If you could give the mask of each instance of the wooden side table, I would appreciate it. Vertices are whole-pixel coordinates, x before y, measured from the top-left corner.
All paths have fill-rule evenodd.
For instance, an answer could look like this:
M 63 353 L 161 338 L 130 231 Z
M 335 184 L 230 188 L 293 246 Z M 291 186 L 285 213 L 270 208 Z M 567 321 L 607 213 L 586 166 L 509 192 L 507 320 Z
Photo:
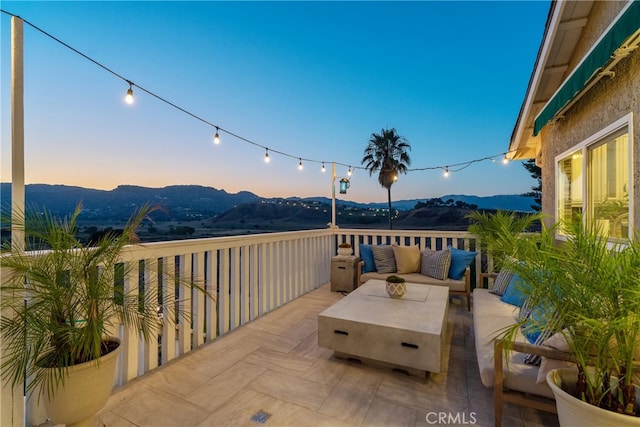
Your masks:
M 334 256 L 331 260 L 331 291 L 352 292 L 357 286 L 357 269 L 360 258 L 355 256 Z

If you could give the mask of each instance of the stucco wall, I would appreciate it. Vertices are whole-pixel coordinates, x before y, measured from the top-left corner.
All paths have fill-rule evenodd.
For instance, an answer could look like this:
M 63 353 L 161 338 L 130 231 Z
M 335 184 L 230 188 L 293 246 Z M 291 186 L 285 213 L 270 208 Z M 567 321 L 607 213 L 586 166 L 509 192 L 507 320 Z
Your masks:
M 640 229 L 640 48 L 618 63 L 614 70 L 616 74 L 613 78 L 606 77 L 599 82 L 573 106 L 565 114 L 564 118 L 554 123 L 547 124 L 541 131 L 542 149 L 542 180 L 543 190 L 542 205 L 544 214 L 548 217 L 547 222 L 552 223 L 555 217 L 555 157 L 575 145 L 583 141 L 627 114 L 633 113 L 632 124 L 633 130 L 632 134 L 634 163 L 632 188 L 634 204 L 634 229 Z M 584 40 L 594 41 L 621 9 L 618 3 L 599 2 L 591 13 L 597 13 L 584 30 Z

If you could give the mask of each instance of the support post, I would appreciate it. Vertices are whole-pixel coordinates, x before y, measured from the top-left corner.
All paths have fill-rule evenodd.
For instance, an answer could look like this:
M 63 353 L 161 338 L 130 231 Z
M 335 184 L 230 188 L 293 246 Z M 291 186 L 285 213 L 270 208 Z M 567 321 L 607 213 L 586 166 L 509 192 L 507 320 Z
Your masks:
M 12 143 L 12 158 L 11 162 L 12 184 L 11 189 L 12 211 L 11 243 L 12 249 L 25 250 L 25 233 L 24 229 L 25 197 L 24 156 L 24 88 L 23 53 L 23 20 L 15 15 L 11 20 L 11 121 Z
M 335 189 L 336 169 L 335 162 L 332 162 L 332 179 L 331 183 L 332 191 L 332 214 L 331 227 L 332 229 L 336 228 L 336 202 Z

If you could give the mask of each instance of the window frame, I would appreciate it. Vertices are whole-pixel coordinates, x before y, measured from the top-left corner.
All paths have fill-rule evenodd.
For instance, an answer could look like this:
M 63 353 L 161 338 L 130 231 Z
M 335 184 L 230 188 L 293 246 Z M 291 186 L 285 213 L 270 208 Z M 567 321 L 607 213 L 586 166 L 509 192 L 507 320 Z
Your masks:
M 627 129 L 624 133 L 628 134 L 628 166 L 629 174 L 628 178 L 629 208 L 629 236 L 632 236 L 634 232 L 634 221 L 633 217 L 634 207 L 634 168 L 633 113 L 629 113 L 579 143 L 574 145 L 554 157 L 554 179 L 555 183 L 554 206 L 554 215 L 555 223 L 560 222 L 559 213 L 559 193 L 561 173 L 560 162 L 578 151 L 582 153 L 582 175 L 581 179 L 582 193 L 582 202 L 583 222 L 586 226 L 589 199 L 588 195 L 589 189 L 589 180 L 588 157 L 589 149 L 594 148 L 606 142 L 608 138 Z M 556 239 L 566 241 L 566 237 L 559 228 L 555 236 Z M 615 243 L 617 239 L 609 237 L 609 241 Z

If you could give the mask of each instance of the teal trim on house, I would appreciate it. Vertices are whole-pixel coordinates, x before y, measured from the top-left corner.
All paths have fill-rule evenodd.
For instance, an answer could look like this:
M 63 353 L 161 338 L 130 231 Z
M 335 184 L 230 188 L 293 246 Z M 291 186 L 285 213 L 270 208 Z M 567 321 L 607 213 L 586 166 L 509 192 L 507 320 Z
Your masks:
M 569 102 L 609 63 L 615 51 L 634 34 L 640 30 L 640 0 L 634 0 L 624 13 L 610 29 L 579 66 L 574 71 L 549 101 L 535 119 L 533 136 L 536 136 L 545 125 L 554 118 L 557 113 Z

